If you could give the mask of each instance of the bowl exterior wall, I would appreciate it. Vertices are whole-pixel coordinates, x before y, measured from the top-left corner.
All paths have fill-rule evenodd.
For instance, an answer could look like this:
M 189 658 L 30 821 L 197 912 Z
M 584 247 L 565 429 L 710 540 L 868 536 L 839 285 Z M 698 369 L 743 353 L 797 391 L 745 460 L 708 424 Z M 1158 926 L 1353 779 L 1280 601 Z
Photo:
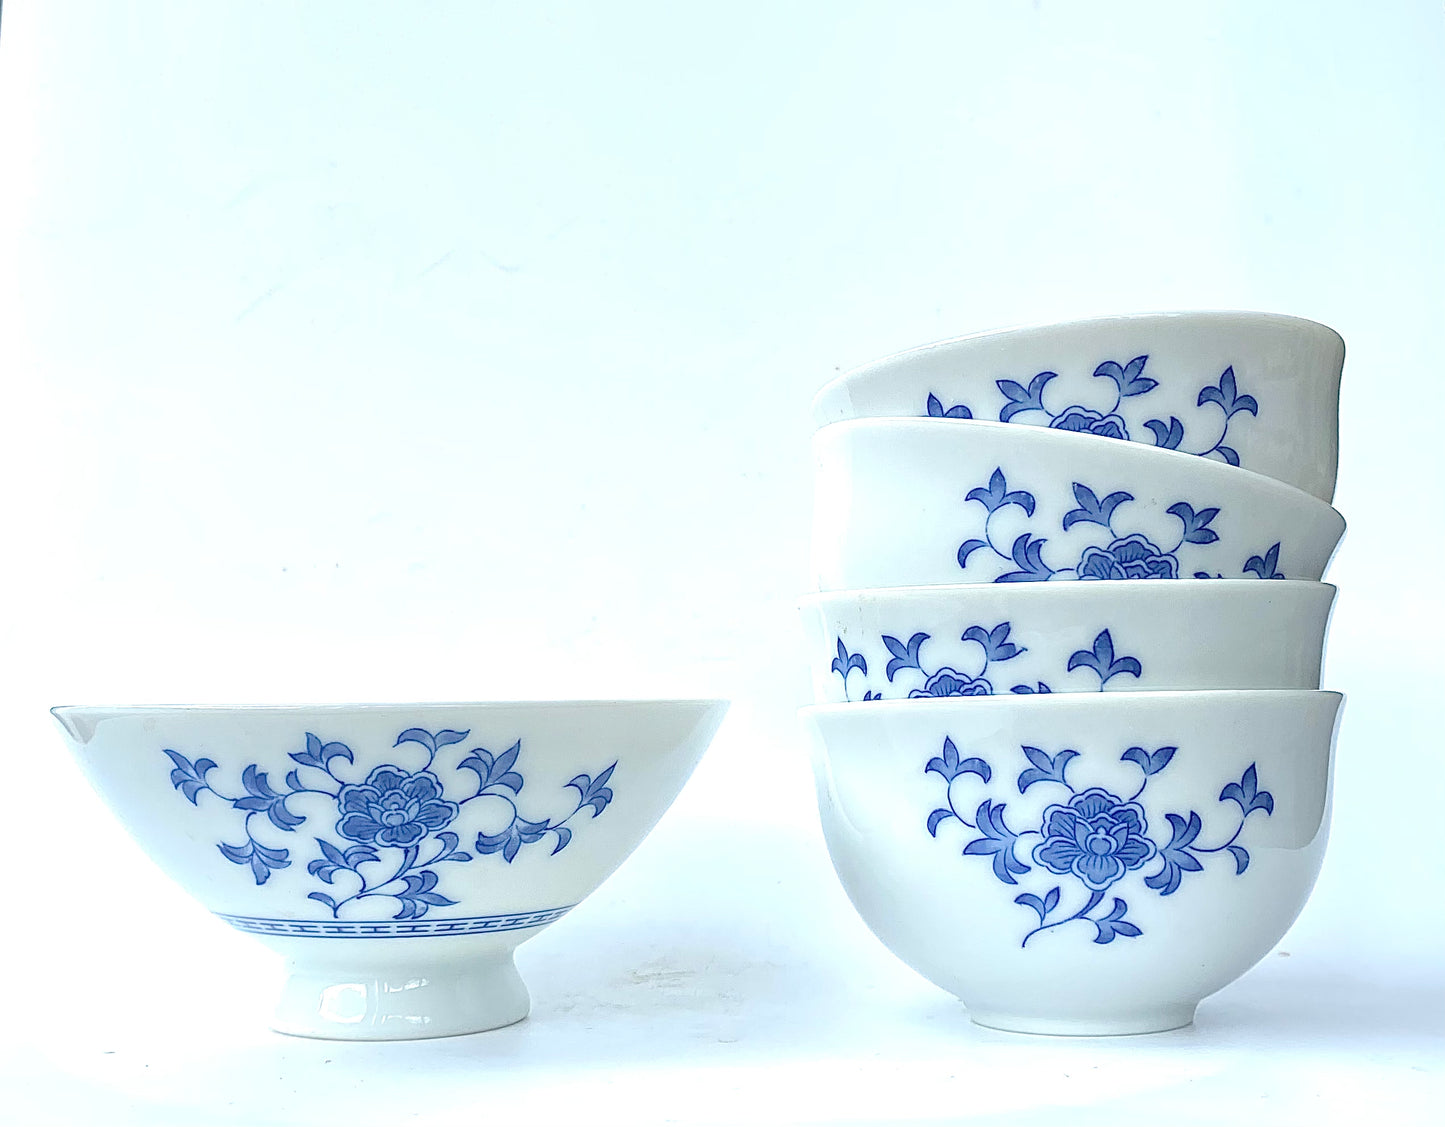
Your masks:
M 828 426 L 814 435 L 815 493 L 813 536 L 814 573 L 818 590 L 920 585 L 1161 578 L 1321 579 L 1344 531 L 1343 517 L 1319 499 L 1254 473 L 1140 445 L 989 423 L 870 419 Z
M 863 366 L 828 384 L 815 399 L 812 412 L 817 426 L 858 417 L 926 416 L 982 419 L 1072 430 L 1150 445 L 1173 444 L 1176 449 L 1238 464 L 1295 486 L 1327 502 L 1333 498 L 1337 465 L 1339 388 L 1345 345 L 1333 330 L 1306 320 L 1262 314 L 1218 313 L 1134 315 L 987 333 L 914 349 Z
M 564 914 L 627 857 L 676 797 L 721 721 L 726 705 L 716 702 L 611 702 L 591 704 L 439 705 L 319 709 L 63 709 L 56 712 L 83 770 L 149 855 L 211 910 L 296 960 L 323 946 L 328 961 L 383 971 L 424 954 L 428 960 L 511 947 Z
M 1318 874 L 1327 835 L 1333 739 L 1340 697 L 1329 693 L 1137 694 L 821 707 L 804 711 L 815 741 L 820 812 L 834 866 L 865 923 L 905 962 L 964 1001 L 977 1020 L 1012 1028 L 1084 1033 L 1138 1032 L 1185 1023 L 1197 1002 L 1240 976 L 1278 942 L 1300 911 Z
M 1331 585 L 1299 582 L 1141 581 L 1128 584 L 1025 584 L 877 589 L 810 596 L 802 605 L 815 698 L 819 703 L 951 696 L 1185 689 L 1318 689 L 1325 637 L 1335 592 Z

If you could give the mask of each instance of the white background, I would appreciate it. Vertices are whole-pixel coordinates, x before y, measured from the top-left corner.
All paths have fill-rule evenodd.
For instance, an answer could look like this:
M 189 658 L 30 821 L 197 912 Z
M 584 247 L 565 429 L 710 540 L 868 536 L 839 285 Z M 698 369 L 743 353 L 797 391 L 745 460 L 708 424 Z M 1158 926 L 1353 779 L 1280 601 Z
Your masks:
M 1445 1088 L 1445 974 L 1442 970 L 1439 561 L 1445 557 L 1440 332 L 1445 305 L 1445 17 L 1438 2 L 847 4 L 129 3 L 8 0 L 0 27 L 0 337 L 5 788 L 0 794 L 6 969 L 0 1039 L 0 1119 L 20 1123 L 776 1122 L 1200 1123 L 1436 1122 Z M 1338 505 L 1352 525 L 1330 578 L 1340 584 L 1326 683 L 1347 692 L 1332 848 L 1314 898 L 1278 953 L 1203 1006 L 1195 1028 L 1156 1037 L 1079 1042 L 991 1034 L 876 944 L 845 902 L 823 852 L 796 710 L 808 690 L 794 601 L 806 581 L 808 398 L 835 371 L 902 347 L 993 325 L 1115 310 L 1255 307 L 1319 318 L 1347 338 Z M 706 761 L 655 833 L 602 891 L 519 953 L 535 999 L 533 1019 L 508 1031 L 438 1042 L 351 1046 L 284 1039 L 264 1027 L 280 968 L 260 945 L 221 926 L 152 868 L 78 778 L 44 712 L 55 702 L 565 697 L 725 694 L 737 702 Z

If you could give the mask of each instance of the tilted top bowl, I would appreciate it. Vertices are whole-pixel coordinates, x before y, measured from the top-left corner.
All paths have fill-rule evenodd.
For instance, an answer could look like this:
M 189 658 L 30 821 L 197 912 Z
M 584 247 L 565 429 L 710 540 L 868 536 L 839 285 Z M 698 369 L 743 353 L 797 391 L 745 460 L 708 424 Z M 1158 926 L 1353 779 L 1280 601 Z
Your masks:
M 627 857 L 676 797 L 719 725 L 727 706 L 718 700 L 317 706 L 58 708 L 53 711 L 86 775 L 153 859 L 213 912 L 287 956 L 291 971 L 274 1022 L 281 1032 L 347 1039 L 401 1039 L 471 1032 L 520 1021 L 530 1002 L 511 958 L 514 948 L 574 907 Z
M 820 703 L 948 696 L 1187 689 L 1318 688 L 1325 636 L 1335 593 L 1333 585 L 1298 581 L 1140 580 L 1133 583 L 944 585 L 832 592 L 805 596 L 802 607 L 816 698 Z
M 862 419 L 825 426 L 813 436 L 815 483 L 813 545 L 816 586 L 823 590 L 930 584 L 1160 578 L 1261 578 L 1320 580 L 1344 530 L 1343 517 L 1324 501 L 1261 475 L 1203 459 L 1129 443 L 1098 441 L 1082 435 L 964 420 L 945 426 L 918 419 Z
M 1333 498 L 1337 463 L 1339 386 L 1344 354 L 1343 340 L 1328 327 L 1298 318 L 1252 312 L 1183 312 L 1117 316 L 980 333 L 905 351 L 852 370 L 824 387 L 813 401 L 813 416 L 818 425 L 859 417 L 926 416 L 1029 424 L 1171 448 L 1242 466 L 1300 488 L 1327 502 Z
M 893 953 L 935 983 L 960 997 L 979 1024 L 1018 1031 L 1063 1034 L 1143 1033 L 1184 1026 L 1200 1000 L 1242 975 L 1279 941 L 1304 905 L 1321 865 L 1329 821 L 1333 742 L 1342 697 L 1319 691 L 1214 691 L 1003 697 L 815 706 L 802 711 L 813 736 L 821 820 L 835 869 L 862 918 Z

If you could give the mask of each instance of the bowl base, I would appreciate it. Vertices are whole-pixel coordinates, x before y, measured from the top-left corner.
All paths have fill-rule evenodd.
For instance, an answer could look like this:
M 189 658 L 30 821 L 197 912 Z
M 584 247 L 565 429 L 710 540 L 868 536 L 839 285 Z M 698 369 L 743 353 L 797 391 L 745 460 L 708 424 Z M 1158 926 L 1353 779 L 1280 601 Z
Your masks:
M 391 968 L 381 973 L 356 972 L 354 968 L 329 968 L 322 966 L 292 964 L 271 1024 L 278 1032 L 301 1037 L 366 1041 L 421 1039 L 475 1033 L 510 1025 L 527 1017 L 531 999 L 508 951 L 502 958 L 476 961 L 425 973 L 403 974 Z
M 968 1009 L 969 1017 L 974 1023 L 988 1028 L 1011 1032 L 1042 1035 L 1087 1037 L 1136 1035 L 1163 1032 L 1184 1027 L 1193 1022 L 1196 1006 L 1195 1002 L 1132 1012 L 1091 1017 L 1054 1017 L 1043 1015 L 1016 1014 L 1003 1011 Z

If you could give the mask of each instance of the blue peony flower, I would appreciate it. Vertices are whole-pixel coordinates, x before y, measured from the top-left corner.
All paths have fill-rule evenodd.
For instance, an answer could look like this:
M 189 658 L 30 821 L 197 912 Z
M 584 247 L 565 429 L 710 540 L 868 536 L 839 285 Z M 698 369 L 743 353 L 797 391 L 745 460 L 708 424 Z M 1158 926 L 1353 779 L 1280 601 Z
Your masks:
M 993 695 L 992 685 L 984 678 L 970 678 L 946 667 L 929 677 L 923 688 L 914 690 L 909 694 L 910 698 L 966 696 L 984 696 Z
M 442 788 L 436 776 L 424 770 L 411 775 L 397 766 L 383 765 L 374 769 L 363 784 L 347 784 L 337 794 L 341 817 L 336 826 L 338 834 L 356 842 L 386 846 L 405 847 L 415 844 L 430 833 L 443 829 L 458 815 L 458 806 L 442 798 Z
M 1117 413 L 1105 415 L 1093 410 L 1077 405 L 1072 405 L 1053 418 L 1049 425 L 1049 429 L 1057 429 L 1125 440 L 1129 438 L 1125 422 Z
M 1074 874 L 1093 891 L 1102 892 L 1129 871 L 1140 867 L 1157 854 L 1156 845 L 1145 836 L 1147 828 L 1145 813 L 1139 804 L 1123 800 L 1099 788 L 1092 788 L 1072 796 L 1066 804 L 1050 806 L 1044 811 L 1042 829 L 1043 841 L 1033 849 L 1033 860 L 1057 874 Z
M 1080 580 L 1150 579 L 1178 578 L 1178 562 L 1174 555 L 1159 548 L 1139 532 L 1111 542 L 1105 549 L 1094 546 L 1086 548 L 1075 570 Z

